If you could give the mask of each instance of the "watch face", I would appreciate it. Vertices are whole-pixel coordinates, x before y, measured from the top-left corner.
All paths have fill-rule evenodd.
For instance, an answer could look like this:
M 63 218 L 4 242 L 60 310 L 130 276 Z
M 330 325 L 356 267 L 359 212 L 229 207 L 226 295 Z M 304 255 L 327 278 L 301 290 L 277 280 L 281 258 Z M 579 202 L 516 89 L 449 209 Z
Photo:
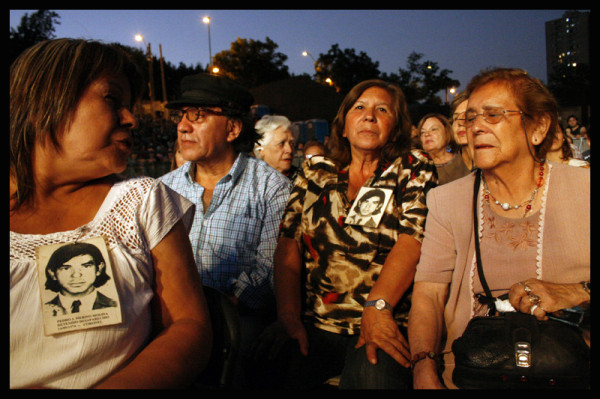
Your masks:
M 385 301 L 382 299 L 377 300 L 377 301 L 375 305 L 376 309 L 381 310 L 385 308 Z

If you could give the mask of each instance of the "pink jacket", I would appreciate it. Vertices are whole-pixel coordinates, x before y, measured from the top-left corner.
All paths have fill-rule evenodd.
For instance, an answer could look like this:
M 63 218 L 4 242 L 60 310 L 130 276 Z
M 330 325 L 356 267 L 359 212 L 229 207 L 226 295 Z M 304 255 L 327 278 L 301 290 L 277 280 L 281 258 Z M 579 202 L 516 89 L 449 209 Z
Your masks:
M 450 351 L 452 342 L 462 334 L 472 315 L 472 296 L 471 281 L 477 273 L 473 267 L 474 247 L 472 204 L 474 179 L 475 173 L 431 190 L 427 198 L 428 213 L 420 259 L 415 277 L 415 282 L 422 281 L 450 284 L 444 315 L 447 332 L 447 339 L 444 351 Z M 551 162 L 550 170 L 546 178 L 548 189 L 544 191 L 546 204 L 544 217 L 542 221 L 541 255 L 541 274 L 538 278 L 549 282 L 572 283 L 590 280 L 590 170 Z M 444 381 L 448 387 L 454 387 L 451 381 L 454 360 L 451 353 L 444 358 L 445 365 Z M 520 265 L 497 265 L 506 268 L 506 289 L 518 281 L 511 281 L 511 271 Z M 484 259 L 482 264 L 489 266 Z

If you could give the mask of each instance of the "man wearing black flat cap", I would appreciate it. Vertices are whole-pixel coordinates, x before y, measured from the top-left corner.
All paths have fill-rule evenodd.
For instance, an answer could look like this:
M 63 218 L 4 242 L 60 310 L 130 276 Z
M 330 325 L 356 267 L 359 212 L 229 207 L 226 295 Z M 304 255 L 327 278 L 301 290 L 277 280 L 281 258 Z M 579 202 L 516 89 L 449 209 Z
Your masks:
M 289 180 L 262 161 L 247 155 L 253 148 L 260 136 L 254 129 L 250 113 L 253 97 L 246 89 L 230 79 L 208 74 L 200 74 L 184 77 L 181 83 L 181 98 L 167 104 L 171 119 L 177 123 L 178 145 L 183 157 L 187 162 L 179 168 L 161 177 L 161 181 L 196 204 L 195 218 L 189 234 L 199 272 L 205 285 L 213 287 L 229 295 L 240 311 L 243 333 L 246 327 L 256 329 L 256 333 L 274 317 L 274 297 L 272 289 L 273 259 L 280 221 L 292 187 Z M 248 333 L 246 339 L 256 334 Z

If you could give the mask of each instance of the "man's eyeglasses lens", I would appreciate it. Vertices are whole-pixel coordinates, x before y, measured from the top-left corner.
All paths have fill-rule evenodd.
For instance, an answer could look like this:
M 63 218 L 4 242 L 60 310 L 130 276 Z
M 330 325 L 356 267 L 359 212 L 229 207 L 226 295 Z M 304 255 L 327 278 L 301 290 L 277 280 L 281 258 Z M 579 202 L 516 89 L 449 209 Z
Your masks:
M 184 110 L 170 110 L 169 113 L 170 119 L 175 123 L 179 123 L 183 118 L 184 113 L 190 122 L 194 122 L 200 119 L 204 119 L 209 115 L 222 115 L 222 113 L 205 108 L 190 107 Z

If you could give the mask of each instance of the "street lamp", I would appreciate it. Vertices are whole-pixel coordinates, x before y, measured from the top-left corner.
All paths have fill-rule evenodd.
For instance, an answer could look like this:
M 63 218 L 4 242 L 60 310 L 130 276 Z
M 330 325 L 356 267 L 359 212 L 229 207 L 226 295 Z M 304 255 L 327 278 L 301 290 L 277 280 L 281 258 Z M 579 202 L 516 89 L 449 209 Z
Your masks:
M 302 55 L 306 57 L 306 56 L 310 56 L 311 60 L 312 58 L 315 63 L 316 61 L 312 55 L 307 51 L 303 51 L 302 54 Z
M 453 95 L 455 94 L 456 90 L 456 88 L 454 87 L 449 87 L 451 88 L 446 88 L 446 103 L 449 103 L 449 93 Z
M 147 53 L 147 57 L 149 64 L 149 78 L 148 82 L 150 99 L 150 105 L 152 118 L 154 119 L 154 104 L 153 81 L 153 69 L 152 56 L 151 47 L 150 43 L 146 44 L 144 37 L 140 34 L 135 35 L 135 40 L 139 42 L 143 42 L 146 46 Z
M 212 64 L 212 57 L 211 46 L 210 27 L 210 21 L 211 21 L 210 17 L 204 17 L 203 19 L 203 23 L 205 23 L 207 25 L 208 29 L 208 34 L 209 54 L 209 61 L 208 68 L 210 71 L 210 67 Z

